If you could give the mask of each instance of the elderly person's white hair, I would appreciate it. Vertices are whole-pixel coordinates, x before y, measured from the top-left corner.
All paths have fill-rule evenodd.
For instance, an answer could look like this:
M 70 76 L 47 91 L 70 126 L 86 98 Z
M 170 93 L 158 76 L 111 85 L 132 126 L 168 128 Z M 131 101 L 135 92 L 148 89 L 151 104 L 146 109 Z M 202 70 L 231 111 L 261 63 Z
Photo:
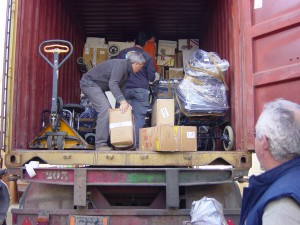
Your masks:
M 129 59 L 132 64 L 135 63 L 144 64 L 146 61 L 142 53 L 137 51 L 129 51 L 126 55 L 126 59 Z
M 300 105 L 283 99 L 277 99 L 269 103 L 265 104 L 264 109 L 259 118 L 255 127 L 256 131 L 256 137 L 260 140 L 264 134 L 266 136 L 269 142 L 269 149 L 273 157 L 278 161 L 284 161 L 300 156 Z

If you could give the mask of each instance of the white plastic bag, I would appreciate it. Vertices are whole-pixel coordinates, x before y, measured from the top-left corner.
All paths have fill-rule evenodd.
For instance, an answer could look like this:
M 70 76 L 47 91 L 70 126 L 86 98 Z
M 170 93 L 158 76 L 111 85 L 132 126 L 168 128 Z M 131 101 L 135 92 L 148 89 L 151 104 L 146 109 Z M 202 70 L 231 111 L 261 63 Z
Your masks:
M 202 200 L 194 201 L 193 201 L 190 214 L 191 216 L 191 221 L 192 225 L 227 225 L 223 212 L 223 208 L 221 204 L 216 200 L 213 198 L 207 198 L 206 196 L 201 199 Z

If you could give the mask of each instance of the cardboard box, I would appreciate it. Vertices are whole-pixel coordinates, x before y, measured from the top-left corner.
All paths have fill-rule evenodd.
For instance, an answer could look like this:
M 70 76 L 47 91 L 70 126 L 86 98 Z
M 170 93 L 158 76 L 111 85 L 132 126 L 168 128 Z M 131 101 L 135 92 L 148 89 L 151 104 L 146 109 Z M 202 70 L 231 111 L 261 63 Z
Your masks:
M 175 50 L 177 46 L 177 42 L 175 41 L 159 40 L 158 45 L 158 46 L 157 65 L 162 66 L 174 66 L 175 54 Z
M 174 98 L 174 94 L 176 89 L 178 85 L 182 79 L 169 79 L 165 80 L 161 79 L 157 85 L 157 91 L 156 89 L 157 98 L 160 99 L 172 99 Z
M 183 55 L 181 50 L 180 52 L 179 52 L 175 54 L 174 67 L 178 68 L 182 68 L 183 66 Z
M 199 49 L 199 39 L 178 39 L 178 49 L 179 51 L 188 50 L 197 51 L 195 50 Z
M 104 47 L 98 48 L 92 48 L 88 45 L 86 44 L 83 50 L 83 56 L 84 64 L 86 64 L 88 68 L 89 69 L 90 69 L 96 65 L 108 59 L 108 56 L 107 45 L 102 46 Z
M 153 105 L 152 110 L 151 126 L 164 125 L 174 125 L 174 116 L 175 112 L 174 99 L 157 99 Z
M 136 44 L 133 42 L 123 42 L 109 41 L 108 44 L 108 53 L 110 57 L 118 55 L 121 50 L 132 47 Z
M 177 46 L 177 42 L 176 41 L 160 40 L 159 39 L 158 46 L 158 55 L 163 55 L 163 56 L 167 55 L 170 56 L 174 56 L 175 54 L 175 50 Z
M 169 79 L 176 78 L 183 78 L 184 76 L 183 68 L 169 68 Z
M 179 126 L 161 125 L 156 127 L 144 128 L 140 129 L 139 133 L 139 137 L 140 141 L 139 150 L 148 151 L 197 151 L 197 128 L 194 126 Z
M 100 48 L 104 46 L 105 44 L 105 38 L 89 37 L 87 37 L 86 40 L 86 44 L 91 48 Z
M 110 109 L 109 112 L 109 122 L 110 140 L 112 145 L 118 148 L 124 148 L 133 146 L 135 143 L 135 139 L 132 115 L 132 111 L 128 110 L 126 113 L 122 114 L 119 108 L 117 109 Z
M 193 53 L 199 49 L 199 39 L 179 39 L 178 42 L 178 50 L 181 51 L 182 51 L 182 61 L 184 69 L 185 71 L 185 66 L 188 61 Z
M 174 56 L 166 56 L 161 55 L 157 56 L 157 65 L 160 66 L 170 66 L 168 67 L 174 66 L 175 60 Z

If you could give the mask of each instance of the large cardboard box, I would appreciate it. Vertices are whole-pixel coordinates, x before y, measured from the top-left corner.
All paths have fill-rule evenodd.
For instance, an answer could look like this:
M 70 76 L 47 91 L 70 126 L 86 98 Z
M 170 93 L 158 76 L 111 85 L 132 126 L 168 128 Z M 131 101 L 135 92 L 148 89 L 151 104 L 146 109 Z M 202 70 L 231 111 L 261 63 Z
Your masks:
M 158 52 L 157 61 L 157 65 L 162 66 L 174 66 L 175 58 L 175 50 L 177 46 L 177 45 L 176 41 L 160 40 L 159 39 L 158 46 Z
M 178 50 L 181 51 L 182 51 L 182 61 L 184 69 L 185 71 L 185 66 L 188 61 L 189 61 L 190 57 L 193 53 L 199 49 L 199 39 L 179 39 L 178 42 Z
M 157 85 L 156 94 L 158 99 L 172 99 L 174 98 L 174 94 L 177 87 L 182 79 L 168 79 L 166 80 L 160 79 Z
M 91 37 L 87 37 L 86 40 L 86 44 L 91 48 L 98 48 L 103 46 L 104 44 L 105 46 L 105 38 Z
M 183 66 L 183 55 L 181 50 L 180 52 L 178 52 L 175 54 L 174 67 L 178 68 L 182 68 Z
M 197 128 L 194 126 L 179 126 L 161 125 L 156 127 L 144 128 L 140 129 L 139 134 L 140 143 L 139 146 L 139 150 L 150 151 L 197 151 Z
M 157 56 L 157 65 L 160 66 L 167 66 L 171 67 L 174 66 L 175 60 L 174 56 L 166 56 L 161 55 Z
M 177 46 L 177 42 L 176 41 L 160 40 L 159 39 L 158 46 L 158 55 L 165 55 L 174 56 L 175 54 L 175 50 Z
M 103 45 L 102 47 L 92 48 L 87 44 L 85 44 L 83 52 L 83 59 L 85 64 L 87 65 L 88 69 L 90 69 L 96 65 L 108 59 L 108 56 L 107 45 Z
M 174 125 L 174 116 L 175 112 L 174 99 L 157 99 L 153 105 L 152 110 L 151 126 L 162 125 Z
M 169 79 L 176 78 L 183 78 L 184 76 L 183 68 L 169 68 Z
M 197 51 L 195 50 L 199 49 L 199 39 L 178 39 L 178 49 L 179 51 L 188 50 Z
M 109 120 L 110 140 L 112 145 L 118 148 L 124 148 L 133 146 L 135 142 L 134 137 L 135 137 L 134 132 L 132 112 L 133 111 L 129 110 L 126 113 L 122 114 L 119 108 L 117 109 L 110 109 L 109 112 Z
M 132 47 L 135 45 L 135 42 L 121 42 L 113 41 L 109 41 L 108 44 L 108 53 L 110 57 L 112 57 L 118 55 L 121 50 Z

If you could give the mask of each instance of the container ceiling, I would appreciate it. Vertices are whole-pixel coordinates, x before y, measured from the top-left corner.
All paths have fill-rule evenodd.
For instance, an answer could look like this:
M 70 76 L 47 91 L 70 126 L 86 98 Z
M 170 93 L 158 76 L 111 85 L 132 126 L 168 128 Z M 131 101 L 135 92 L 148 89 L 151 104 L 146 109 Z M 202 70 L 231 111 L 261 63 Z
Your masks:
M 199 38 L 201 34 L 206 28 L 207 21 L 210 17 L 211 8 L 214 6 L 215 0 L 174 0 L 170 1 L 164 0 L 80 0 L 62 0 L 70 10 L 80 26 L 85 37 L 104 37 L 109 41 L 132 41 L 139 31 L 155 31 L 159 39 L 174 40 L 181 38 Z

